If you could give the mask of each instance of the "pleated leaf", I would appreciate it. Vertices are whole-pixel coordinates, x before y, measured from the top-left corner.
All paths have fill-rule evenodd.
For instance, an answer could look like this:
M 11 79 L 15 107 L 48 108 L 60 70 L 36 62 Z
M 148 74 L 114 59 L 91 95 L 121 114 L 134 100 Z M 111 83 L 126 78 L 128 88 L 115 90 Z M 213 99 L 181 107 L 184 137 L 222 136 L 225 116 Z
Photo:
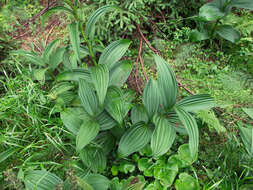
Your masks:
M 79 130 L 77 134 L 76 141 L 76 148 L 79 153 L 86 145 L 87 145 L 96 137 L 98 133 L 100 128 L 99 124 L 95 121 L 90 121 L 92 120 L 84 122 L 83 123 L 82 125 L 81 125 Z
M 252 126 L 246 127 L 239 126 L 240 134 L 241 137 L 246 149 L 250 156 L 251 155 L 253 158 L 253 128 Z
M 98 174 L 89 174 L 84 177 L 84 180 L 94 188 L 94 190 L 108 190 L 110 184 L 110 180 L 108 180 L 105 176 Z
M 0 164 L 2 162 L 12 155 L 20 149 L 17 148 L 10 148 L 0 153 Z
M 106 157 L 102 149 L 101 148 L 89 147 L 85 147 L 80 153 L 80 157 L 85 166 L 92 170 L 95 173 L 99 172 L 99 173 L 103 172 L 106 167 Z
M 119 155 L 122 157 L 126 157 L 131 154 L 135 152 L 137 152 L 143 148 L 149 143 L 151 136 L 152 132 L 150 128 L 147 126 L 146 126 L 144 122 L 141 122 L 134 125 L 127 131 L 124 134 L 120 140 L 118 150 Z
M 54 174 L 49 172 L 45 170 L 33 170 L 35 171 L 30 171 L 26 173 L 24 180 L 25 185 L 26 189 L 31 190 L 35 190 L 33 189 L 40 190 L 51 190 L 55 189 L 58 184 L 63 182 L 62 181 L 62 180 Z
M 109 70 L 111 70 L 115 65 L 122 57 L 128 49 L 128 48 L 131 43 L 131 41 L 126 39 L 120 39 L 122 40 L 115 41 L 110 44 L 110 45 L 105 48 L 100 57 L 99 60 L 98 64 L 105 64 L 107 65 Z
M 131 118 L 132 124 L 135 124 L 141 121 L 142 121 L 146 123 L 148 123 L 149 119 L 148 115 L 144 107 L 145 106 L 139 105 L 135 105 L 131 110 Z
M 155 130 L 154 131 L 151 138 L 151 147 L 153 154 L 154 157 L 158 157 L 168 152 L 174 141 L 176 136 L 176 133 L 174 129 L 167 120 L 168 119 L 159 116 L 155 116 L 157 117 L 154 117 Z
M 101 112 L 96 118 L 96 119 L 98 122 L 100 126 L 100 129 L 103 130 L 107 130 L 112 128 L 117 125 L 117 122 L 105 111 Z
M 80 129 L 81 124 L 82 126 L 83 121 L 88 121 L 90 119 L 89 115 L 85 112 L 83 108 L 68 108 L 61 112 L 60 116 L 63 123 L 69 131 L 76 135 Z
M 85 33 L 88 38 L 92 41 L 94 37 L 95 27 L 96 22 L 107 12 L 115 10 L 120 10 L 120 8 L 116 6 L 112 5 L 106 5 L 104 6 L 103 6 L 98 9 L 92 14 L 88 20 L 87 25 L 86 23 Z
M 115 142 L 116 144 L 115 138 L 111 133 L 111 132 L 107 131 L 109 132 L 102 132 L 98 134 L 94 141 L 94 142 L 97 146 L 102 148 L 104 153 L 106 154 L 104 155 L 107 155 L 114 149 L 116 145 Z
M 90 83 L 92 80 L 90 75 L 90 71 L 86 69 L 74 69 L 70 71 L 61 72 L 63 73 L 58 74 L 55 80 L 58 81 L 77 81 L 78 83 L 79 79 L 83 79 Z
M 106 65 L 98 65 L 96 66 L 91 68 L 90 71 L 92 80 L 96 90 L 100 106 L 101 104 L 101 107 L 104 103 L 105 98 L 106 96 L 107 90 L 109 83 L 109 71 Z
M 18 50 L 16 51 L 12 51 L 13 54 L 17 54 L 22 56 L 26 58 L 28 60 L 37 65 L 41 66 L 45 66 L 46 65 L 46 61 L 45 63 L 42 58 L 35 53 L 26 51 L 24 50 Z
M 158 74 L 158 83 L 160 91 L 161 97 L 161 106 L 162 104 L 165 108 L 166 109 L 171 108 L 175 105 L 178 91 L 176 77 L 174 73 L 166 61 L 161 58 L 160 56 L 156 55 L 155 56 L 155 61 L 157 66 Z
M 55 69 L 63 60 L 63 55 L 65 51 L 65 48 L 58 48 L 51 56 L 50 54 L 49 61 L 49 66 L 51 69 Z
M 55 40 L 54 40 L 48 44 L 44 50 L 42 55 L 43 59 L 46 63 L 49 63 L 49 59 L 52 53 L 58 45 L 59 44 L 59 40 L 57 39 Z
M 252 119 L 253 119 L 253 108 L 242 108 L 245 113 Z
M 106 102 L 105 107 L 106 111 L 110 114 L 113 119 L 117 121 L 121 126 L 122 123 L 124 118 L 127 114 L 131 108 L 132 104 L 129 102 L 128 101 L 130 100 L 125 98 L 123 93 L 120 88 L 114 87 L 112 87 L 108 89 L 108 91 L 105 102 Z
M 160 94 L 158 86 L 157 81 L 153 80 L 155 79 L 150 79 L 146 85 L 145 86 L 142 98 L 142 101 L 146 109 L 150 119 L 156 113 L 159 108 L 160 102 Z
M 120 62 L 115 64 L 115 66 L 111 69 L 110 74 L 110 80 L 109 84 L 110 86 L 114 86 L 121 87 L 125 83 L 129 76 L 132 70 L 133 65 L 127 60 L 123 60 L 125 61 L 120 61 Z
M 81 100 L 82 104 L 84 108 L 91 116 L 95 116 L 97 111 L 98 111 L 98 102 L 97 97 L 94 90 L 89 86 L 89 82 L 88 84 L 84 79 L 79 79 L 79 89 L 78 93 Z
M 230 25 L 221 25 L 217 27 L 215 31 L 219 36 L 233 43 L 235 43 L 239 41 L 241 37 L 240 36 L 240 32 Z
M 177 106 L 179 106 L 183 108 L 185 110 L 191 112 L 196 112 L 202 110 L 210 109 L 215 106 L 215 104 L 214 100 L 210 95 L 206 94 L 198 94 L 200 95 L 195 95 L 184 98 L 180 100 L 177 104 Z
M 77 180 L 78 185 L 83 189 L 81 190 L 94 190 L 94 188 L 83 179 L 78 177 Z
M 74 53 L 77 60 L 80 61 L 80 39 L 79 26 L 78 28 L 79 24 L 74 22 L 73 23 L 69 25 L 70 37 L 71 42 L 73 50 L 74 50 Z
M 199 138 L 199 134 L 198 127 L 196 121 L 193 116 L 182 108 L 180 107 L 176 107 L 175 110 L 179 118 L 183 124 L 189 136 L 189 144 L 191 156 L 194 157 L 196 156 L 198 152 Z
M 243 8 L 251 10 L 253 10 L 253 1 L 251 0 L 231 0 L 230 5 L 230 6 L 239 8 Z

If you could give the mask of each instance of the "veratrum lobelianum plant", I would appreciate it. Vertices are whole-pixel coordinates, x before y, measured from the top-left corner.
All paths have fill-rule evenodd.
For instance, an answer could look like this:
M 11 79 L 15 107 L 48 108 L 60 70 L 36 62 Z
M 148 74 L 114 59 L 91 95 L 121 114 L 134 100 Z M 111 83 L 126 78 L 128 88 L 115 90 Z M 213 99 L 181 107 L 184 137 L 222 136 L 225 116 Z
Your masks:
M 204 94 L 187 97 L 177 101 L 178 87 L 175 75 L 168 63 L 159 56 L 155 54 L 154 58 L 156 63 L 158 74 L 158 79 L 156 80 L 152 78 L 147 83 L 143 92 L 142 101 L 143 105 L 135 105 L 131 111 L 131 120 L 133 125 L 131 127 L 122 137 L 119 143 L 118 152 L 121 157 L 125 157 L 140 150 L 150 143 L 151 148 L 153 153 L 153 157 L 158 157 L 166 153 L 172 145 L 176 136 L 176 132 L 187 134 L 189 135 L 189 147 L 192 158 L 197 156 L 199 140 L 199 135 L 197 123 L 192 113 L 205 109 L 211 109 L 214 105 L 214 100 L 208 95 Z
M 231 12 L 232 8 L 243 8 L 251 10 L 253 10 L 253 1 L 251 0 L 213 0 L 213 1 L 206 4 L 201 7 L 199 11 L 199 15 L 196 18 L 197 25 L 197 29 L 193 30 L 190 36 L 190 37 L 192 41 L 200 41 L 209 39 L 213 39 L 214 37 L 218 35 L 222 38 L 231 42 L 234 43 L 240 40 L 240 33 L 234 27 L 230 25 L 226 25 L 222 24 L 222 19 L 227 16 L 229 12 Z

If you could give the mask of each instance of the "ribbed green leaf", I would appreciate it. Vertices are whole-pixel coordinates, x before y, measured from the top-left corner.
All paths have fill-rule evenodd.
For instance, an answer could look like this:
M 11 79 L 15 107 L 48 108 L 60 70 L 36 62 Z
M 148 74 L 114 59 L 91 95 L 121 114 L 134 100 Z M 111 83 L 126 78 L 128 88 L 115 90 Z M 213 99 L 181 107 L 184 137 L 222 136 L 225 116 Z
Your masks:
M 84 79 L 79 79 L 79 89 L 78 94 L 81 100 L 82 104 L 84 108 L 91 116 L 95 116 L 98 110 L 98 102 L 97 97 L 94 91 Z
M 84 180 L 94 188 L 94 190 L 108 190 L 110 184 L 110 180 L 108 180 L 105 176 L 97 174 L 89 174 L 84 177 Z
M 72 68 L 72 64 L 70 60 L 70 55 L 68 51 L 66 50 L 63 55 L 62 60 L 64 67 L 65 70 L 71 70 Z
M 94 190 L 94 188 L 83 179 L 78 177 L 77 180 L 78 185 L 83 189 L 81 190 Z
M 247 151 L 248 151 L 249 155 L 251 155 L 253 158 L 253 127 L 251 126 L 245 127 L 239 126 L 240 134 L 241 137 Z
M 0 163 L 7 159 L 9 157 L 19 150 L 20 149 L 14 148 L 10 148 L 0 153 Z
M 129 99 L 126 99 L 126 98 L 121 90 L 122 89 L 120 89 L 116 87 L 110 87 L 108 90 L 105 102 L 106 102 L 105 107 L 106 110 L 112 117 L 114 119 L 121 125 L 125 116 L 126 116 L 132 105 L 129 101 Z
M 48 95 L 51 99 L 56 99 L 58 95 L 69 90 L 73 89 L 75 86 L 72 84 L 68 82 L 62 82 L 58 84 L 53 87 Z
M 79 79 L 83 79 L 90 83 L 91 83 L 92 80 L 90 74 L 89 70 L 85 69 L 74 69 L 70 71 L 67 71 L 63 72 L 58 75 L 57 76 L 55 80 L 58 81 L 77 81 L 78 83 Z
M 131 184 L 124 190 L 143 190 L 143 189 L 145 185 L 145 183 L 141 182 L 137 182 L 139 183 Z
M 200 95 L 195 95 L 184 98 L 180 100 L 176 105 L 181 107 L 185 110 L 191 112 L 196 112 L 202 110 L 210 109 L 215 106 L 214 100 L 210 95 L 206 94 L 198 94 Z
M 94 87 L 95 85 L 95 90 L 96 90 L 100 106 L 101 104 L 101 107 L 104 103 L 105 98 L 107 91 L 107 90 L 109 83 L 109 71 L 106 65 L 97 65 L 97 66 L 90 68 L 91 77 L 93 81 Z
M 177 87 L 177 83 L 176 78 L 174 73 L 166 61 L 161 58 L 160 56 L 156 55 L 155 56 L 155 61 L 157 66 L 158 74 L 158 85 L 160 89 L 161 99 L 161 105 L 165 107 L 165 109 L 172 108 L 176 102 L 178 88 Z
M 107 5 L 103 6 L 96 10 L 90 17 L 86 25 L 85 32 L 86 36 L 92 41 L 94 37 L 95 27 L 96 22 L 98 21 L 100 17 L 101 17 L 107 12 L 115 10 L 120 10 L 120 8 L 116 6 L 112 5 Z
M 146 109 L 150 119 L 156 113 L 159 108 L 160 102 L 160 94 L 158 86 L 157 81 L 153 80 L 155 79 L 150 79 L 146 85 L 145 86 L 142 98 L 142 101 Z
M 89 115 L 85 112 L 83 108 L 68 108 L 61 112 L 61 119 L 68 130 L 72 132 L 72 133 L 76 135 L 80 129 L 81 124 L 82 126 L 83 120 L 88 122 L 89 118 Z
M 144 107 L 145 106 L 139 105 L 135 105 L 131 110 L 131 118 L 132 124 L 135 124 L 141 121 L 146 122 L 144 123 L 148 123 L 149 120 L 148 115 Z
M 95 121 L 90 121 L 92 120 L 85 122 L 81 125 L 81 126 L 77 134 L 76 141 L 76 148 L 79 153 L 86 145 L 87 145 L 96 137 L 98 133 L 100 128 L 99 124 Z
M 231 0 L 230 5 L 230 6 L 239 8 L 243 8 L 251 10 L 253 10 L 253 1 L 251 0 Z
M 110 70 L 115 67 L 115 64 L 120 60 L 127 50 L 129 46 L 131 43 L 131 41 L 126 39 L 122 39 L 122 40 L 115 41 L 110 44 L 110 45 L 105 48 L 99 59 L 99 64 L 105 64 L 107 65 L 109 70 Z
M 33 170 L 35 171 L 30 171 L 26 173 L 24 181 L 25 185 L 28 190 L 51 190 L 55 189 L 58 184 L 63 182 L 62 181 L 62 180 L 54 174 L 49 172 L 45 170 Z
M 193 116 L 186 111 L 182 108 L 180 107 L 176 107 L 175 110 L 178 115 L 179 118 L 183 124 L 186 129 L 189 136 L 189 145 L 192 158 L 196 156 L 198 152 L 199 138 L 199 134 L 198 127 L 196 121 Z
M 235 43 L 239 41 L 240 39 L 240 32 L 234 28 L 230 25 L 221 25 L 217 27 L 215 31 L 218 35 L 227 40 L 233 43 Z
M 242 108 L 245 113 L 252 119 L 253 119 L 253 108 Z
M 79 24 L 74 22 L 73 23 L 69 25 L 70 37 L 71 42 L 73 50 L 74 50 L 74 53 L 77 60 L 80 61 L 80 41 Z
M 44 84 L 45 80 L 45 74 L 48 69 L 49 68 L 46 68 L 42 69 L 37 69 L 33 70 L 33 75 L 35 80 L 37 80 L 42 84 Z
M 155 125 L 155 129 L 152 135 L 151 140 L 151 147 L 153 154 L 154 157 L 158 157 L 168 152 L 174 141 L 176 136 L 176 133 L 174 129 L 167 120 L 168 119 L 159 116 L 155 116 L 157 117 L 154 117 L 153 121 Z
M 100 129 L 103 130 L 107 130 L 112 128 L 117 125 L 117 122 L 105 111 L 101 112 L 96 118 L 96 119 L 98 122 L 100 126 Z
M 99 145 L 97 146 L 102 148 L 104 153 L 105 153 L 105 155 L 109 154 L 115 147 L 115 142 L 116 144 L 115 137 L 110 133 L 112 132 L 108 131 L 106 132 L 102 132 L 98 134 L 94 141 L 94 144 Z
M 100 172 L 98 173 L 103 172 L 106 167 L 106 157 L 102 149 L 101 148 L 89 147 L 85 147 L 80 153 L 80 157 L 85 166 L 92 170 L 94 173 Z
M 43 59 L 46 63 L 49 63 L 49 58 L 54 50 L 55 50 L 56 46 L 58 46 L 59 42 L 59 40 L 57 39 L 55 40 L 54 40 L 47 45 L 47 46 L 44 50 L 42 55 Z
M 59 64 L 60 63 L 63 61 L 63 55 L 66 49 L 64 48 L 58 48 L 54 53 L 50 55 L 49 60 L 49 65 L 50 69 L 55 69 Z
M 118 150 L 118 152 L 121 157 L 125 157 L 131 154 L 140 150 L 146 146 L 149 142 L 151 137 L 152 132 L 150 128 L 143 123 L 142 122 L 134 125 L 126 132 L 125 133 L 120 140 Z
M 200 8 L 199 15 L 200 18 L 205 21 L 216 21 L 216 20 L 221 18 L 225 16 L 226 13 L 224 12 L 218 7 L 211 3 L 208 3 L 204 5 Z
M 110 81 L 109 85 L 111 86 L 115 86 L 120 87 L 125 83 L 129 76 L 132 70 L 133 65 L 127 60 L 123 60 L 125 61 L 120 61 L 120 62 L 115 64 L 115 66 L 111 69 L 110 74 Z
M 45 66 L 46 65 L 46 61 L 45 63 L 42 58 L 35 53 L 26 51 L 24 50 L 18 50 L 16 51 L 12 51 L 13 54 L 17 54 L 22 56 L 26 58 L 28 60 L 37 65 L 41 66 Z
M 73 100 L 77 99 L 78 96 L 72 91 L 68 91 L 64 92 L 58 95 L 55 101 L 55 102 L 57 105 L 65 107 L 71 105 L 72 101 L 75 101 Z

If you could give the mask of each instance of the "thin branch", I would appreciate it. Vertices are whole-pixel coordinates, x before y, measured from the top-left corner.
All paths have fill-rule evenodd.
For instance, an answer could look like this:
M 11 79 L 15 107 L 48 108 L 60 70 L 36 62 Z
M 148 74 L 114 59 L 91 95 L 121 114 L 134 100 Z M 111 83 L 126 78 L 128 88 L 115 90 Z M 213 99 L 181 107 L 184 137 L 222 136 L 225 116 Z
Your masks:
M 189 94 L 194 95 L 194 93 L 190 90 L 183 84 L 178 80 L 180 79 L 176 79 L 179 86 L 181 87 L 189 93 Z
M 145 73 L 144 63 L 141 55 L 142 51 L 143 40 L 140 36 L 140 42 L 138 54 L 138 58 L 141 64 L 142 69 L 144 74 L 144 76 L 146 80 L 147 83 L 148 79 L 146 72 Z

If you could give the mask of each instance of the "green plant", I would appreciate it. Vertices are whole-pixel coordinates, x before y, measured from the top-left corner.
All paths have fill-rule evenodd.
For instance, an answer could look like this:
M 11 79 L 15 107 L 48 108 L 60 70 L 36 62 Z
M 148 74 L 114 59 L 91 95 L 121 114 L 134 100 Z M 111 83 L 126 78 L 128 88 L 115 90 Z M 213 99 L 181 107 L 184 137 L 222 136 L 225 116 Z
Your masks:
M 239 8 L 243 8 L 251 10 L 253 10 L 253 4 L 251 0 L 213 0 L 213 1 L 206 4 L 201 7 L 199 11 L 199 15 L 196 17 L 197 25 L 198 23 L 198 28 L 192 31 L 190 37 L 192 41 L 200 41 L 210 39 L 212 39 L 217 35 L 233 43 L 234 43 L 240 40 L 240 33 L 234 28 L 230 25 L 224 24 L 226 25 L 220 24 L 221 20 L 225 18 L 232 9 L 234 7 Z

